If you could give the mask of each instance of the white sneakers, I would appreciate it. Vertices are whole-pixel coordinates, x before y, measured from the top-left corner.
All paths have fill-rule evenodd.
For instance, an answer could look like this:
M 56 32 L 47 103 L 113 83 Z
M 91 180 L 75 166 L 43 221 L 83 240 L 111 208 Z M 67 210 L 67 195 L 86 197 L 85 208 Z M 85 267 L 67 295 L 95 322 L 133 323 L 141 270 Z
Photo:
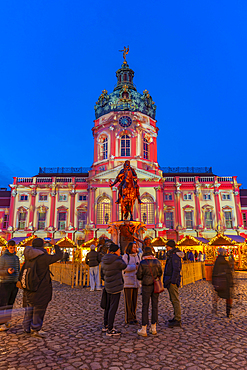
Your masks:
M 145 337 L 147 337 L 147 324 L 146 326 L 142 326 L 142 328 L 137 331 L 138 335 Z M 149 329 L 149 333 L 153 335 L 156 335 L 157 333 L 156 326 L 156 322 L 155 324 L 151 324 L 151 328 Z

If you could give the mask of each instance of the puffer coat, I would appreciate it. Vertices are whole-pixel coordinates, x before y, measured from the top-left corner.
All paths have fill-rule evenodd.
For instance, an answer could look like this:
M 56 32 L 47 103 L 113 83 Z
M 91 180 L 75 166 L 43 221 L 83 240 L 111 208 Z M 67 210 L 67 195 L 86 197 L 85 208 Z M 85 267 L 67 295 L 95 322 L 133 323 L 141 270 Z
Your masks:
M 20 266 L 19 259 L 16 255 L 15 253 L 11 253 L 7 250 L 5 250 L 3 254 L 0 258 L 0 283 L 14 283 L 18 281 L 19 274 L 20 270 Z M 10 274 L 9 275 L 8 271 L 9 268 L 13 268 L 15 270 L 14 273 Z
M 115 254 L 109 253 L 104 256 L 101 262 L 101 274 L 102 278 L 105 282 L 105 288 L 107 293 L 111 294 L 115 294 L 120 292 L 123 290 L 124 284 L 123 280 L 122 271 L 123 270 L 127 267 L 126 263 L 123 261 L 122 257 Z
M 180 286 L 181 278 L 180 272 L 182 268 L 182 264 L 181 260 L 184 256 L 184 252 L 181 251 L 177 248 L 173 248 L 167 252 L 167 259 L 164 272 L 163 279 L 163 283 L 166 288 L 169 288 L 170 284 L 175 284 L 179 287 Z
M 140 264 L 137 271 L 137 278 L 138 280 L 142 280 L 142 285 L 145 286 L 149 286 L 154 284 L 154 279 L 160 278 L 162 275 L 162 269 L 161 264 L 159 260 L 155 258 L 151 258 L 153 259 L 143 259 Z M 152 275 L 151 273 L 152 270 Z
M 139 283 L 136 273 L 137 273 L 137 269 L 140 263 L 140 259 L 138 254 L 124 254 L 123 257 L 124 262 L 126 263 L 127 267 L 123 272 L 124 286 L 124 288 L 138 288 L 140 284 Z

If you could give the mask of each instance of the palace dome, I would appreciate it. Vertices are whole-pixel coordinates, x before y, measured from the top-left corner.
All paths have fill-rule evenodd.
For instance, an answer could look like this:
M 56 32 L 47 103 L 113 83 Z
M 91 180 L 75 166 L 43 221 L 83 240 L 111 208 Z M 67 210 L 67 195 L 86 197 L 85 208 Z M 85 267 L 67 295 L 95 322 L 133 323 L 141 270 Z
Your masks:
M 151 96 L 147 90 L 143 90 L 143 94 L 137 92 L 135 85 L 133 83 L 134 71 L 128 67 L 127 62 L 124 62 L 121 68 L 116 72 L 117 80 L 117 84 L 112 93 L 108 94 L 107 90 L 103 90 L 94 108 L 95 110 L 95 115 L 96 119 L 108 113 L 115 111 L 126 111 L 139 112 L 145 114 L 155 120 L 156 109 L 156 105 L 153 101 Z

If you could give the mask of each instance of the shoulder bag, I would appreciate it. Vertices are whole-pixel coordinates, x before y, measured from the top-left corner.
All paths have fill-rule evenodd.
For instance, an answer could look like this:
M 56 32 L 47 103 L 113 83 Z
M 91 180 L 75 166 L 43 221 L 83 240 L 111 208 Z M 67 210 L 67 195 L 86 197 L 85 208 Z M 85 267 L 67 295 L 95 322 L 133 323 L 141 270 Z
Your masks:
M 154 285 L 154 293 L 158 293 L 158 294 L 164 291 L 164 287 L 160 279 L 161 278 L 154 279 L 151 268 L 148 261 L 147 261 L 150 271 L 151 274 L 153 279 Z

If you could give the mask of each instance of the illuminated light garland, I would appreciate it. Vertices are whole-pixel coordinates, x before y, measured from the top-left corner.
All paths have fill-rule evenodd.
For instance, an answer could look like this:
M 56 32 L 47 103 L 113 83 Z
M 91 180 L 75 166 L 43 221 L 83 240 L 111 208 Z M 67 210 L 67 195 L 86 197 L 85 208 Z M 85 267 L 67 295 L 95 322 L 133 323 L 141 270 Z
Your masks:
M 177 245 L 182 245 L 182 243 L 189 239 L 195 242 L 197 246 L 198 245 L 204 245 L 208 243 L 204 243 L 200 241 L 194 237 L 190 235 L 186 235 L 186 236 L 177 242 Z
M 77 244 L 69 238 L 68 237 L 64 237 L 62 238 L 57 242 L 54 244 L 58 245 L 65 241 L 66 242 L 67 242 L 72 245 L 74 246 L 72 247 L 77 247 Z M 65 246 L 64 248 L 66 248 Z
M 237 244 L 241 244 L 234 241 L 234 240 L 222 234 L 219 234 L 217 235 L 213 238 L 210 240 L 208 244 L 211 245 L 218 239 L 222 238 L 228 242 L 232 244 L 231 245 Z
M 33 235 L 25 239 L 19 243 L 18 244 L 19 247 L 23 246 L 31 241 L 36 238 L 38 237 L 35 235 Z
M 7 241 L 2 237 L 0 235 L 0 246 L 6 246 L 7 245 Z

